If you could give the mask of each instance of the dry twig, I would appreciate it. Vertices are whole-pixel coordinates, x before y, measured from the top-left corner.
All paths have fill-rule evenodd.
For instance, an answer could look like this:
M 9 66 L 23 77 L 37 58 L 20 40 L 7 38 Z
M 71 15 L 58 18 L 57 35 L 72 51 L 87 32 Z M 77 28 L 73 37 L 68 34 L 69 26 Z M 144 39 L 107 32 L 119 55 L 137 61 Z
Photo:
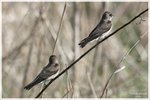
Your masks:
M 148 11 L 148 7 L 147 9 L 143 11 L 128 22 L 116 30 L 106 37 L 97 43 L 88 50 L 83 54 L 76 60 L 73 62 L 65 69 L 60 73 L 53 79 L 51 79 L 53 80 L 49 82 L 45 87 L 46 88 L 42 88 L 44 89 L 38 93 L 38 95 L 34 98 L 37 98 L 47 89 L 49 85 L 63 74 L 68 70 L 75 64 L 79 61 L 92 50 L 96 47 L 101 43 L 116 33 L 122 29 L 127 26 L 132 22 L 143 14 Z M 112 75 L 111 76 L 112 78 Z
M 52 54 L 54 53 L 56 44 L 58 39 L 59 34 L 61 29 L 63 19 L 66 9 L 67 5 L 66 1 L 65 3 L 62 15 L 59 27 L 56 39 L 53 49 Z
M 114 74 L 118 73 L 124 69 L 125 69 L 126 66 L 122 66 L 122 67 L 116 69 L 111 75 L 107 81 L 102 92 L 101 96 L 100 97 L 102 98 L 104 94 L 107 89 L 107 87 L 110 81 Z M 129 50 L 125 53 L 120 61 L 117 66 L 118 68 L 119 66 L 125 59 L 129 54 L 137 45 L 141 40 L 139 39 Z M 141 37 L 142 39 L 145 35 L 145 34 Z

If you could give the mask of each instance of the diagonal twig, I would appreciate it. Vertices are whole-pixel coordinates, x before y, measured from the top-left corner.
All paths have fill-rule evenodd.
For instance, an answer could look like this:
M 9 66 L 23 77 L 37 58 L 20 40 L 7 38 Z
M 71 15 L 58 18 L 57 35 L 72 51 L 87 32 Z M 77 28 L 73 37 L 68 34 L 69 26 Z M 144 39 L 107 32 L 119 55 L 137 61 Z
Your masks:
M 67 3 L 65 1 L 65 3 L 62 15 L 59 27 L 56 39 L 53 49 L 52 54 L 52 56 L 55 50 L 55 47 L 57 42 L 60 31 L 62 25 L 63 19 L 66 9 Z
M 128 25 L 136 19 L 143 14 L 148 11 L 148 7 L 147 9 L 143 11 L 136 16 L 128 22 L 113 32 L 106 37 L 104 38 L 93 46 L 83 54 L 77 59 L 73 62 L 65 69 L 60 73 L 53 79 L 51 79 L 53 80 L 49 82 L 45 87 L 44 89 L 43 87 L 43 90 L 39 92 L 37 96 L 34 98 L 37 98 L 47 89 L 49 85 L 63 74 L 68 70 L 75 64 L 79 61 L 92 50 L 101 43 L 116 33 Z
M 123 67 L 118 68 L 111 74 L 104 87 L 104 88 L 100 97 L 102 98 L 105 92 L 110 81 L 114 74 L 118 73 L 124 69 L 125 69 L 125 66 L 121 66 Z M 120 61 L 117 66 L 117 67 L 121 64 L 124 59 L 125 61 L 125 59 L 129 54 L 137 45 L 141 40 L 139 39 L 140 40 L 136 41 L 136 43 L 125 53 Z M 142 39 L 145 35 L 145 34 L 141 37 Z

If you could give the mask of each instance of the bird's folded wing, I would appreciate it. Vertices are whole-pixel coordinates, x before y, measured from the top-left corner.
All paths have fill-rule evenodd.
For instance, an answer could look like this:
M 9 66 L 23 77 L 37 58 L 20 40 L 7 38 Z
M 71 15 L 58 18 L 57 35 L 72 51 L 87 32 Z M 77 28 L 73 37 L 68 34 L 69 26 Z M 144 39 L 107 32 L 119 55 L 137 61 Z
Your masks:
M 94 29 L 90 34 L 89 36 L 92 37 L 94 37 L 98 35 L 99 36 L 106 32 L 110 30 L 112 24 L 110 23 L 112 22 L 108 22 L 106 23 L 102 23 L 101 25 L 101 23 L 97 25 Z
M 40 73 L 41 75 L 39 76 L 45 79 L 46 79 L 51 76 L 57 73 L 59 69 L 57 68 L 56 68 L 52 70 L 51 68 L 48 68 L 44 70 Z

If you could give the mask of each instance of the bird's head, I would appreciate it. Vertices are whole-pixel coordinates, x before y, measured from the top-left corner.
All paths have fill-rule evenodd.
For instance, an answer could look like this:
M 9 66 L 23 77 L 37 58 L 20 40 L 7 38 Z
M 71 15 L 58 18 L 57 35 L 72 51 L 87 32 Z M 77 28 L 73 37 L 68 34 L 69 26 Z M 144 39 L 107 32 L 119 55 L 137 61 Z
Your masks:
M 51 55 L 49 59 L 49 63 L 58 63 L 56 55 Z
M 111 21 L 113 17 L 113 14 L 111 12 L 105 11 L 102 17 L 102 20 L 107 21 Z

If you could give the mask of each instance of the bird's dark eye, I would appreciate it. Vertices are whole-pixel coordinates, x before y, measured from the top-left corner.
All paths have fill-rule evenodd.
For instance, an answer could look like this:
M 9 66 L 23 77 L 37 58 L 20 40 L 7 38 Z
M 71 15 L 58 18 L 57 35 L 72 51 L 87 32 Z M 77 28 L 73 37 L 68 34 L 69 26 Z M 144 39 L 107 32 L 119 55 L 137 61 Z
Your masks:
M 54 67 L 57 67 L 58 66 L 57 62 Z
M 112 16 L 112 14 L 109 15 Z

